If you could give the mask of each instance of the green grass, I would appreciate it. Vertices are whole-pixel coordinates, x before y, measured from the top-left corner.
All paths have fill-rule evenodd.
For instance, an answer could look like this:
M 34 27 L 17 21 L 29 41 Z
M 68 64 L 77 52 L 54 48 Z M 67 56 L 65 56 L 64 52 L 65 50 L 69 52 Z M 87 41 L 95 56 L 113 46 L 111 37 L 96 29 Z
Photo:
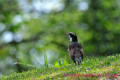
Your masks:
M 54 80 L 52 79 L 57 80 L 84 80 L 82 79 L 87 80 L 98 80 L 115 79 L 120 79 L 120 55 L 111 55 L 113 56 L 97 57 L 86 57 L 80 66 L 74 65 L 73 63 L 65 65 L 63 65 L 57 68 L 56 66 L 52 67 L 48 65 L 47 64 L 47 60 L 46 63 L 47 67 L 41 68 L 36 68 L 25 72 L 19 73 L 13 73 L 7 76 L 4 76 L 0 79 L 3 80 Z

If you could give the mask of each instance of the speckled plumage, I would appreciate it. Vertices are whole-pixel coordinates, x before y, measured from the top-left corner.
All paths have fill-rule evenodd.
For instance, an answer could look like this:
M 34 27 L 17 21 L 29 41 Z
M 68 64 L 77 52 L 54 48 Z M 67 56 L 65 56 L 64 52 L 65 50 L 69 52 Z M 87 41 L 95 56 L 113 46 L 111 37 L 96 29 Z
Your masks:
M 74 63 L 79 65 L 82 61 L 83 59 L 83 53 L 84 55 L 83 49 L 80 43 L 78 43 L 77 37 L 74 33 L 70 32 L 69 34 L 68 32 L 69 38 L 69 39 L 72 38 L 72 42 L 71 39 L 68 47 L 68 51 L 69 55 L 74 62 Z

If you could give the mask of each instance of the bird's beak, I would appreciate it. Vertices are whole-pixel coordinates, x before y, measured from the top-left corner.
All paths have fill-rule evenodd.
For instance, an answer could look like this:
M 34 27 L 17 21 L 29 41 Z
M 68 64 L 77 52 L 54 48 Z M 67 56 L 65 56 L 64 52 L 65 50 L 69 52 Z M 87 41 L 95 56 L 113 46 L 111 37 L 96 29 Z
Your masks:
M 66 38 L 68 37 L 68 33 L 66 31 L 64 34 L 65 39 Z
M 68 35 L 70 34 L 67 32 L 66 31 L 65 35 L 67 39 L 69 39 Z
M 67 31 L 66 35 L 68 36 L 69 34 Z

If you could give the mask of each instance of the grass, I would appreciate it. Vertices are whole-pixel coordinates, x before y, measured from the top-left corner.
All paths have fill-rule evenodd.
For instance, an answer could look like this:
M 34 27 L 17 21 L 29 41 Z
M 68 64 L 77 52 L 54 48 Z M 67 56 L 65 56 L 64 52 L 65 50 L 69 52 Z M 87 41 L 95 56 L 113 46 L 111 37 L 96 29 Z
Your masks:
M 52 79 L 57 80 L 65 80 L 63 79 L 68 80 L 99 80 L 114 79 L 112 80 L 116 79 L 120 79 L 120 55 L 116 54 L 118 55 L 107 56 L 103 57 L 86 57 L 80 66 L 76 65 L 73 64 L 73 63 L 65 65 L 59 66 L 59 67 L 53 66 L 52 67 L 48 65 L 47 64 L 47 60 L 45 57 L 46 61 L 46 64 L 44 64 L 48 67 L 40 68 L 36 68 L 25 72 L 17 73 L 13 73 L 7 76 L 4 76 L 0 79 L 3 80 L 54 80 Z M 59 62 L 54 65 L 58 64 L 59 65 Z

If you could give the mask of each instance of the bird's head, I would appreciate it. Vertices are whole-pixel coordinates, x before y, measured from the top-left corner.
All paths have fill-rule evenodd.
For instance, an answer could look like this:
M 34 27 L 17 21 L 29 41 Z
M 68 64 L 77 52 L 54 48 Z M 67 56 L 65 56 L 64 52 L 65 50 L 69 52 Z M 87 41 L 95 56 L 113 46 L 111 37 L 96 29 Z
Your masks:
M 67 32 L 70 42 L 78 42 L 78 40 L 76 34 L 72 32 L 69 32 L 68 34 Z

